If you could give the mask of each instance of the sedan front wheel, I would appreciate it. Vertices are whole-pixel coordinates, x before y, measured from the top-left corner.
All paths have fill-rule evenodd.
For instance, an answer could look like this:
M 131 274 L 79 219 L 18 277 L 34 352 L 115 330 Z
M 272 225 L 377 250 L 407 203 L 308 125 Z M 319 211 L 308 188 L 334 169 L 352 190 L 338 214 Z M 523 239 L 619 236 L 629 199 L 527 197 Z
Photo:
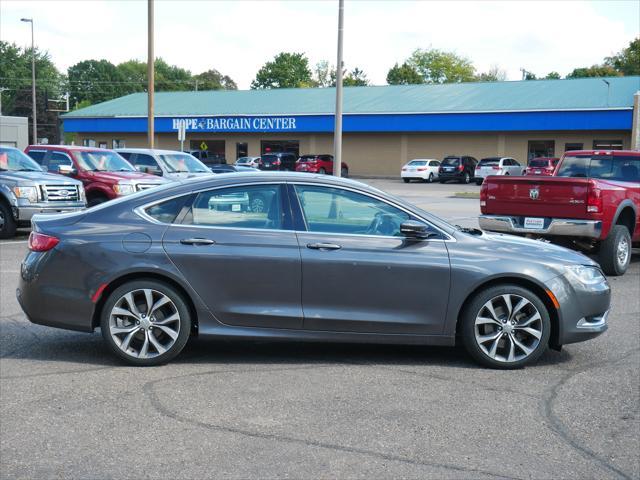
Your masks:
M 548 311 L 539 297 L 529 290 L 516 285 L 504 285 L 489 288 L 477 294 L 464 309 L 461 320 L 462 339 L 467 350 L 473 358 L 483 365 L 500 369 L 520 368 L 537 360 L 547 348 L 550 334 L 550 319 Z

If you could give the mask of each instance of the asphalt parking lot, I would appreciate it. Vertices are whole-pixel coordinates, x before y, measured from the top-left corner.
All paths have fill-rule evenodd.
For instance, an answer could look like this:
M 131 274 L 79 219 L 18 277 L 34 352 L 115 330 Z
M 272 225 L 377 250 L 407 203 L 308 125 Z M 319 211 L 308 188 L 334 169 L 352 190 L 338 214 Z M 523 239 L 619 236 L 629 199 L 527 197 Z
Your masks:
M 14 240 L 0 242 L 0 478 L 399 478 L 640 478 L 640 255 L 635 254 L 626 276 L 610 279 L 614 294 L 609 331 L 595 340 L 547 352 L 536 365 L 517 371 L 496 371 L 479 368 L 460 348 L 248 342 L 194 341 L 169 365 L 152 368 L 123 367 L 107 352 L 97 331 L 94 335 L 51 329 L 28 323 L 14 297 L 20 262 L 27 248 L 24 231 Z M 466 226 L 477 226 L 478 199 L 453 198 L 453 192 L 478 192 L 477 185 L 404 184 L 397 180 L 367 180 L 371 184 L 405 198 L 453 222 Z

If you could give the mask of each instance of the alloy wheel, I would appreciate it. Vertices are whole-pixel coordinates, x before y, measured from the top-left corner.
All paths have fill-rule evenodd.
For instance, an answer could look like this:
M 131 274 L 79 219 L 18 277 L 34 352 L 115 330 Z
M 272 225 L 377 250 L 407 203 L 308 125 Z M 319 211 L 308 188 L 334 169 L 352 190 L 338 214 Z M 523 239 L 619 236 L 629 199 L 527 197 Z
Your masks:
M 264 199 L 261 197 L 257 196 L 252 199 L 250 204 L 250 208 L 251 212 L 256 213 L 261 213 L 265 211 L 266 207 Z
M 617 246 L 616 253 L 616 257 L 619 265 L 622 269 L 626 266 L 629 259 L 630 250 L 629 245 L 628 238 L 622 237 L 619 242 Z
M 181 326 L 180 315 L 174 302 L 165 294 L 153 289 L 138 289 L 129 292 L 120 297 L 111 310 L 108 324 L 111 337 L 120 350 L 130 357 L 137 358 L 151 358 L 159 356 L 171 349 L 179 335 Z
M 477 314 L 474 327 L 475 339 L 482 352 L 490 358 L 496 361 L 508 363 L 518 362 L 530 356 L 537 348 L 543 335 L 543 321 L 540 313 L 533 303 L 523 296 L 512 294 L 504 294 L 495 297 L 485 303 Z

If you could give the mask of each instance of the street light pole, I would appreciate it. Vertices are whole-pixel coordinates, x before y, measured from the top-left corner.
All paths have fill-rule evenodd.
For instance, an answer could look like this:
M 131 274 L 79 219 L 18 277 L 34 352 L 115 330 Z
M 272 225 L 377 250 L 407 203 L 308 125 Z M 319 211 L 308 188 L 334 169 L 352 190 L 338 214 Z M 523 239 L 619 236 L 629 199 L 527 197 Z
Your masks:
M 36 90 L 35 67 L 35 58 L 34 37 L 34 33 L 33 18 L 22 18 L 21 21 L 26 22 L 31 24 L 31 34 L 32 44 L 31 48 L 32 58 L 32 115 L 33 125 L 32 123 L 33 131 L 33 143 L 36 144 L 38 143 L 37 136 L 37 116 L 36 109 L 37 105 L 36 98 Z
M 147 64 L 148 86 L 148 148 L 154 148 L 154 64 L 154 0 L 148 0 L 148 55 Z
M 336 100 L 335 115 L 334 138 L 334 150 L 333 175 L 337 177 L 341 177 L 342 137 L 342 124 L 343 70 L 343 28 L 344 6 L 344 0 L 339 0 L 338 36 L 336 76 Z

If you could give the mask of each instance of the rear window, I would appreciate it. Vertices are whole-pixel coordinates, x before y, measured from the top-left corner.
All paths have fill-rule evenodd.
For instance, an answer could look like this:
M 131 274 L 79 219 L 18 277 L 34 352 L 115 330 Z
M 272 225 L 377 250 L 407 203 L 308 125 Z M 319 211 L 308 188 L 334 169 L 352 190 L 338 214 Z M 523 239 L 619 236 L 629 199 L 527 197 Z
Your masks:
M 266 155 L 262 155 L 262 161 L 265 162 L 270 163 L 268 162 L 273 162 L 279 158 L 275 155 L 272 155 L 268 154 Z
M 613 157 L 609 156 L 577 156 L 565 157 L 556 176 L 565 177 L 584 177 L 631 182 L 640 182 L 640 158 L 620 156 Z
M 427 162 L 425 161 L 421 161 L 416 160 L 409 162 L 408 166 L 426 166 L 427 164 Z
M 460 163 L 460 158 L 458 157 L 447 157 L 442 161 L 442 165 L 447 166 L 458 166 Z
M 302 162 L 306 162 L 311 161 L 316 159 L 316 156 L 314 155 L 302 155 L 299 160 Z
M 550 162 L 549 160 L 543 159 L 533 159 L 529 162 L 529 166 L 535 168 L 544 168 L 548 166 L 549 166 Z
M 186 196 L 182 196 L 151 206 L 144 211 L 152 218 L 162 223 L 173 223 L 185 202 L 187 197 Z
M 481 167 L 484 166 L 498 166 L 500 162 L 500 158 L 485 158 L 480 160 L 479 164 Z

